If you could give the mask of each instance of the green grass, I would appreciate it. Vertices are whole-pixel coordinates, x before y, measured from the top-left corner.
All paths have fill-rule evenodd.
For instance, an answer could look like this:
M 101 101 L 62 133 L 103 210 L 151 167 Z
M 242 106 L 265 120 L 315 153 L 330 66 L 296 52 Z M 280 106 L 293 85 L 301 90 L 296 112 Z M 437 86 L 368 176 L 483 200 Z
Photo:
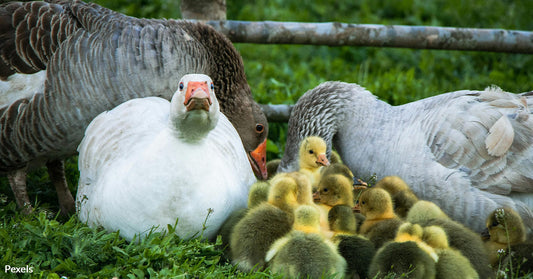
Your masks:
M 509 92 L 522 92 L 533 90 L 533 55 L 464 51 L 421 50 L 386 48 L 235 44 L 243 57 L 247 77 L 255 98 L 259 103 L 292 104 L 306 91 L 327 80 L 339 80 L 358 83 L 389 103 L 398 105 L 446 92 L 465 89 L 479 90 L 494 84 Z M 62 276 L 88 278 L 106 278 L 117 276 L 124 278 L 135 278 L 153 275 L 158 277 L 205 278 L 235 277 L 240 278 L 271 278 L 268 273 L 241 274 L 221 259 L 221 251 L 212 244 L 196 239 L 186 242 L 172 234 L 166 235 L 155 233 L 139 244 L 129 244 L 117 235 L 87 228 L 74 217 L 67 219 L 56 218 L 54 214 L 58 208 L 55 193 L 45 171 L 41 169 L 33 173 L 28 180 L 31 200 L 39 203 L 37 213 L 30 216 L 20 216 L 14 208 L 13 197 L 5 177 L 0 178 L 1 199 L 0 208 L 0 244 L 2 263 L 21 266 L 31 265 L 35 268 L 32 278 L 55 278 Z M 419 25 L 533 30 L 530 12 L 533 8 L 533 1 L 471 0 L 445 0 L 427 1 L 423 0 L 389 1 L 381 0 L 339 1 L 328 0 L 320 1 L 278 0 L 237 1 L 227 0 L 228 19 L 321 22 L 335 21 L 353 23 Z M 179 1 L 169 0 L 148 1 L 144 0 L 96 0 L 99 4 L 133 16 L 142 17 L 179 18 Z M 268 159 L 281 157 L 284 147 L 287 124 L 271 123 L 268 147 Z M 67 161 L 67 175 L 70 188 L 75 194 L 78 177 L 76 156 Z
M 35 278 L 57 278 L 64 276 L 71 278 L 144 278 L 148 277 L 155 278 L 272 278 L 268 273 L 245 274 L 237 271 L 235 267 L 225 262 L 222 257 L 222 250 L 216 246 L 221 242 L 211 243 L 198 237 L 187 241 L 181 239 L 174 234 L 175 226 L 168 226 L 168 234 L 153 232 L 141 241 L 127 242 L 116 233 L 108 233 L 100 229 L 92 229 L 79 222 L 75 215 L 62 223 L 49 212 L 42 211 L 26 216 L 19 214 L 13 202 L 1 206 L 0 217 L 3 221 L 0 227 L 0 251 L 2 267 L 6 264 L 16 267 L 31 267 L 32 273 L 25 276 Z M 2 278 L 18 278 L 16 274 L 3 273 Z

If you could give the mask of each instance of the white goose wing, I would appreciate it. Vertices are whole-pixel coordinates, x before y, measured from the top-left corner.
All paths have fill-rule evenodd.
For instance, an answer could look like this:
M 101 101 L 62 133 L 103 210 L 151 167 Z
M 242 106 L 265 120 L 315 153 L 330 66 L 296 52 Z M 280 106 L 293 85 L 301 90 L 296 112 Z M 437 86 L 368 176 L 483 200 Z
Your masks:
M 154 137 L 157 133 L 163 129 L 167 122 L 170 105 L 168 101 L 164 99 L 156 97 L 147 97 L 128 101 L 118 106 L 113 110 L 104 112 L 97 116 L 88 127 L 84 137 L 78 148 L 79 156 L 79 167 L 80 173 L 79 192 L 90 191 L 84 188 L 90 186 L 97 178 L 97 176 L 107 164 L 114 161 L 119 157 L 132 152 L 132 147 L 148 141 Z
M 532 103 L 533 97 L 528 94 L 515 94 L 504 92 L 500 89 L 495 87 L 490 87 L 483 91 L 460 91 L 449 94 L 449 99 L 438 98 L 424 104 L 427 110 L 427 115 L 422 123 L 427 139 L 427 144 L 435 158 L 439 163 L 448 168 L 457 170 L 470 179 L 471 185 L 479 189 L 495 194 L 509 195 L 513 192 L 533 193 L 533 120 L 528 103 Z

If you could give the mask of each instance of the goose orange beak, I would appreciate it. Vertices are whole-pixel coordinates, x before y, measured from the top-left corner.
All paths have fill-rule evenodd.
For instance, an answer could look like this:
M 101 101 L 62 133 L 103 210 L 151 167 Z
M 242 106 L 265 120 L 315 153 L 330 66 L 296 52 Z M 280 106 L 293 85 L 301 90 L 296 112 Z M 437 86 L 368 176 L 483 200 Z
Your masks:
M 248 156 L 249 161 L 256 176 L 261 179 L 266 180 L 268 176 L 266 165 L 266 146 L 267 140 L 265 139 L 257 148 L 249 153 Z
M 328 166 L 330 165 L 329 161 L 326 156 L 325 154 L 319 154 L 317 158 L 317 159 L 316 163 L 323 166 Z
M 186 107 L 187 111 L 202 109 L 203 110 L 209 111 L 209 108 L 212 103 L 209 92 L 208 85 L 206 81 L 190 81 L 187 86 L 187 90 L 185 96 L 184 104 Z

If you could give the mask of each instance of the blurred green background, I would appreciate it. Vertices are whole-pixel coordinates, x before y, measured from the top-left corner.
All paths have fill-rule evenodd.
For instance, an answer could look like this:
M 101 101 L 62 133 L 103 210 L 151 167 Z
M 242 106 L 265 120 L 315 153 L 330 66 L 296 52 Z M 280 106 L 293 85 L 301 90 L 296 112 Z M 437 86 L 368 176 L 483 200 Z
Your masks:
M 381 99 L 395 106 L 445 92 L 466 89 L 480 90 L 490 85 L 497 85 L 509 92 L 521 92 L 533 90 L 533 55 L 465 51 L 422 50 L 367 47 L 334 47 L 320 46 L 235 44 L 243 57 L 247 77 L 255 98 L 259 103 L 292 104 L 306 91 L 327 80 L 339 80 L 357 83 L 367 88 Z M 227 19 L 258 21 L 265 20 L 315 22 L 344 22 L 348 23 L 418 25 L 533 30 L 531 16 L 533 1 L 479 0 L 462 1 L 458 0 L 439 0 L 435 1 L 417 0 L 396 1 L 374 0 L 342 1 L 324 0 L 318 1 L 284 0 L 233 1 L 227 0 Z M 180 18 L 179 1 L 165 0 L 96 0 L 98 4 L 132 16 L 154 18 Z M 34 172 L 29 178 L 28 184 L 32 201 L 37 200 L 44 207 L 57 208 L 57 203 L 54 189 L 49 181 L 45 169 Z M 268 146 L 268 159 L 279 158 L 283 152 L 287 125 L 283 123 L 271 123 Z M 67 160 L 67 174 L 71 190 L 75 193 L 78 176 L 76 157 Z M 1 191 L 6 194 L 2 199 L 13 200 L 6 178 L 2 177 L 0 181 Z

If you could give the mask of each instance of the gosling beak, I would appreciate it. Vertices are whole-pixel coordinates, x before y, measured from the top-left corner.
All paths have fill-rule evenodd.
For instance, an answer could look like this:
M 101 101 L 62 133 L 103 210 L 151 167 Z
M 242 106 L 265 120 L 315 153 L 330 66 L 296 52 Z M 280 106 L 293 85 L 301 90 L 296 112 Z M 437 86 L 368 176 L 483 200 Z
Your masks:
M 185 96 L 184 104 L 187 111 L 196 110 L 202 110 L 209 111 L 209 108 L 212 103 L 209 92 L 208 85 L 207 81 L 190 81 L 187 86 L 187 90 Z
M 268 176 L 266 165 L 266 150 L 267 140 L 265 139 L 256 149 L 252 151 L 248 154 L 248 158 L 254 172 L 257 177 L 263 180 L 266 180 Z
M 368 187 L 368 184 L 360 179 L 355 177 L 353 179 L 353 185 L 354 190 L 358 190 L 365 189 Z
M 353 212 L 360 213 L 361 209 L 359 204 L 357 203 L 352 209 Z
M 319 154 L 317 157 L 317 161 L 315 162 L 319 165 L 325 166 L 329 166 L 330 165 L 329 161 L 326 156 L 326 154 Z
M 319 202 L 320 200 L 320 195 L 318 191 L 317 191 L 313 193 L 313 198 L 314 202 Z
M 488 228 L 485 228 L 481 233 L 481 237 L 483 241 L 487 241 L 490 240 L 490 234 Z

